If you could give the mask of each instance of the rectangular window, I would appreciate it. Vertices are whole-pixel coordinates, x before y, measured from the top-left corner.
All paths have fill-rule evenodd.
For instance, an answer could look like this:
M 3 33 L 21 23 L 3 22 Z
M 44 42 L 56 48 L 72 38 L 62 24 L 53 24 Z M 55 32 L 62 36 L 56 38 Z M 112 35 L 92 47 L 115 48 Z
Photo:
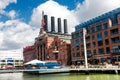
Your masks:
M 98 46 L 102 46 L 103 44 L 102 37 L 102 33 L 99 33 L 97 34 Z
M 5 62 L 5 60 L 1 60 L 1 62 Z
M 105 38 L 106 37 L 108 37 L 108 32 L 106 30 L 104 33 Z
M 91 56 L 91 51 L 89 50 L 87 50 L 87 55 L 88 57 Z
M 102 26 L 101 25 L 97 25 L 99 26 L 96 26 L 96 31 L 98 31 L 102 30 Z
M 86 42 L 89 42 L 90 40 L 90 36 L 86 37 Z
M 78 49 L 80 48 L 78 44 L 76 47 L 76 50 L 80 50 Z
M 119 46 L 113 46 L 112 48 L 112 52 L 115 53 L 116 53 L 120 52 L 120 50 Z
M 116 37 L 111 39 L 113 44 L 118 43 L 120 42 L 119 37 Z
M 93 36 L 92 34 L 92 40 L 96 39 L 95 38 L 94 34 Z
M 76 45 L 79 45 L 79 39 L 76 40 Z
M 15 62 L 19 62 L 19 60 L 15 60 Z
M 76 42 L 76 50 L 79 50 L 79 39 L 77 39 Z
M 110 31 L 111 35 L 115 35 L 119 33 L 118 30 L 119 29 L 114 29 Z
M 108 47 L 106 47 L 106 53 L 109 54 L 110 52 L 110 48 Z
M 83 42 L 83 38 L 80 38 L 80 42 Z
M 88 48 L 90 48 L 90 43 L 85 46 Z
M 91 29 L 91 33 L 94 33 L 95 32 L 95 28 L 93 26 Z
M 92 47 L 95 47 L 96 46 L 95 42 L 92 42 Z
M 86 27 L 86 30 L 87 34 L 90 34 L 90 28 L 88 27 Z M 84 34 L 84 29 L 83 32 Z
M 80 52 L 77 52 L 76 55 L 76 57 L 80 57 Z
M 71 44 L 74 45 L 74 40 L 71 40 Z
M 103 45 L 103 41 L 98 41 L 98 46 L 102 46 Z
M 74 38 L 74 34 L 72 34 L 72 40 Z
M 108 24 L 106 22 L 104 25 L 103 23 L 104 29 L 108 29 Z
M 97 36 L 98 41 L 101 41 L 102 39 L 102 33 L 98 33 Z
M 88 34 L 90 34 L 90 30 L 88 28 L 87 33 Z
M 104 49 L 103 48 L 99 48 L 98 50 L 99 54 L 104 54 Z
M 96 55 L 96 50 L 93 50 L 93 54 Z
M 80 37 L 79 36 L 79 33 L 76 33 L 76 38 Z
M 109 45 L 109 40 L 107 38 L 105 41 L 106 46 L 107 45 Z
M 79 36 L 83 36 L 83 32 L 80 32 Z

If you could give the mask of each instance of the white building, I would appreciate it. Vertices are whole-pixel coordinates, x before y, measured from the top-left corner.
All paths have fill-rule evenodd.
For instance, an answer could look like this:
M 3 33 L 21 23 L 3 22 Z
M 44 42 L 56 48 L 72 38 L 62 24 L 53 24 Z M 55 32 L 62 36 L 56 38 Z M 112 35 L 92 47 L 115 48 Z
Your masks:
M 21 53 L 19 53 L 15 51 L 0 51 L 0 67 L 2 67 L 6 65 L 20 66 L 24 65 L 23 64 L 23 54 Z

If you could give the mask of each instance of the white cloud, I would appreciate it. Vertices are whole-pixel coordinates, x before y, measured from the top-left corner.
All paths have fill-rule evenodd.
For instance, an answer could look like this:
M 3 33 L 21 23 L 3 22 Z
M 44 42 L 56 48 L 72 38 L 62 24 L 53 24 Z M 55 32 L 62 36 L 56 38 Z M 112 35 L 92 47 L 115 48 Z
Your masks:
M 11 10 L 10 12 L 9 10 L 8 17 L 11 17 L 9 18 L 14 19 L 16 16 L 17 15 L 15 10 Z
M 3 12 L 4 9 L 11 3 L 17 3 L 17 0 L 0 0 L 0 13 Z
M 75 11 L 76 17 L 77 17 L 79 21 L 83 22 L 90 19 L 98 16 L 112 10 L 116 8 L 120 7 L 120 0 L 85 0 L 82 4 L 78 4 L 78 5 Z
M 1 29 L 0 36 L 1 40 L 0 41 L 0 50 L 6 50 L 19 49 L 25 47 L 27 45 L 32 45 L 34 42 L 34 40 L 38 33 L 38 30 L 36 29 L 34 30 L 31 28 L 32 27 L 27 24 L 18 20 L 9 20 L 4 23 L 2 21 L 1 25 L 2 23 L 2 26 L 0 26 L 0 31 Z
M 59 17 L 63 19 L 66 18 L 68 21 L 68 27 L 69 33 L 73 31 L 74 31 L 75 24 L 76 26 L 79 22 L 79 24 L 90 19 L 98 16 L 114 9 L 120 7 L 120 0 L 85 0 L 82 4 L 78 3 L 78 6 L 77 4 L 76 9 L 72 10 L 68 10 L 67 6 L 65 6 L 61 5 L 56 2 L 52 0 L 50 0 L 46 2 L 42 4 L 41 4 L 36 8 L 34 8 L 33 13 L 31 17 L 31 19 L 30 24 L 35 27 L 38 28 L 40 28 L 41 20 L 41 14 L 43 9 L 46 15 L 47 14 L 49 17 L 49 21 L 48 19 L 49 25 L 49 31 L 51 30 L 50 27 L 50 16 L 55 16 L 55 18 L 58 18 Z M 56 22 L 57 24 L 57 21 Z M 57 26 L 56 27 L 57 29 Z
M 57 28 L 57 18 L 61 18 L 63 21 L 63 19 L 67 19 L 68 23 L 68 30 L 69 32 L 74 31 L 74 26 L 78 23 L 75 16 L 73 11 L 67 10 L 69 9 L 65 6 L 63 6 L 54 1 L 50 0 L 51 1 L 48 1 L 40 5 L 36 8 L 33 10 L 33 14 L 32 14 L 30 23 L 33 27 L 34 26 L 38 28 L 39 27 L 40 29 L 42 15 L 40 14 L 42 14 L 42 10 L 44 10 L 45 14 L 49 15 L 48 16 L 49 28 L 49 32 L 51 30 L 50 25 L 51 27 L 50 22 L 50 17 L 53 16 L 55 17 L 56 21 L 55 20 L 56 26 L 56 30 Z M 63 28 L 63 22 L 62 24 L 62 30 Z
M 7 9 L 5 8 L 11 3 L 17 3 L 17 0 L 0 0 L 0 14 L 7 16 L 11 19 L 14 19 L 15 18 L 17 14 L 16 14 L 15 10 L 12 10 L 8 12 L 3 9 Z
M 13 20 L 9 20 L 4 22 L 0 22 L 0 50 L 11 50 L 20 49 L 27 45 L 32 45 L 34 42 L 35 37 L 38 36 L 39 31 L 41 23 L 41 13 L 43 9 L 46 15 L 47 13 L 49 20 L 49 31 L 50 29 L 50 18 L 51 16 L 55 16 L 56 19 L 59 17 L 63 19 L 65 19 L 65 17 L 68 21 L 68 26 L 69 32 L 75 31 L 74 30 L 74 26 L 79 23 L 77 22 L 82 22 L 94 17 L 98 16 L 104 13 L 112 10 L 118 7 L 120 7 L 120 0 L 85 0 L 82 4 L 78 4 L 75 10 L 67 10 L 69 9 L 65 6 L 61 5 L 54 1 L 50 1 L 52 0 L 46 2 L 42 4 L 41 4 L 37 7 L 33 9 L 33 15 L 32 13 L 31 18 L 30 25 L 23 22 L 19 20 L 15 20 L 16 12 L 14 10 L 9 12 L 8 11 L 10 18 Z M 5 9 L 8 4 L 9 6 L 9 3 L 16 3 L 16 0 L 2 0 L 3 1 L 7 1 L 6 4 L 4 4 L 4 6 L 1 7 L 1 5 L 0 6 L 0 14 L 5 12 L 7 12 L 2 9 Z M 1 0 L 0 0 L 0 5 L 1 3 L 3 5 L 1 2 Z M 57 20 L 56 21 L 57 24 Z M 31 26 L 32 24 L 32 28 Z M 62 26 L 63 28 L 63 25 Z
M 11 19 L 15 19 L 17 15 L 16 11 L 14 10 L 12 10 L 8 12 L 6 11 L 2 11 L 1 14 Z

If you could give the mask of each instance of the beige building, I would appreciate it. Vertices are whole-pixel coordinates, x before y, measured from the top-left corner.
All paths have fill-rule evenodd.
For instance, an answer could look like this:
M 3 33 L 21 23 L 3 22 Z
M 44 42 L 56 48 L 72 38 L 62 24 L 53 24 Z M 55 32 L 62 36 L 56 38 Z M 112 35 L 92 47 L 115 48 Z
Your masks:
M 24 65 L 23 64 L 23 55 L 24 54 L 13 51 L 0 51 L 0 67 L 2 67 L 8 65 L 12 65 L 16 67 Z

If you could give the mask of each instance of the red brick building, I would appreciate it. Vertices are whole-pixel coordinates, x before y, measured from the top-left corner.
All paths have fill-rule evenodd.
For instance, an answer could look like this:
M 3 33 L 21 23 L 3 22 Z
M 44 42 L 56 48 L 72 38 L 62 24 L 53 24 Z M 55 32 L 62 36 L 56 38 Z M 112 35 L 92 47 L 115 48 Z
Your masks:
M 24 62 L 25 63 L 31 61 L 29 60 L 33 60 L 37 58 L 36 49 L 35 51 L 35 46 L 34 45 L 32 46 L 27 46 L 24 48 L 23 49 Z
M 62 33 L 61 28 L 61 20 L 62 19 L 58 18 L 58 32 L 55 31 L 55 27 L 54 23 L 55 25 L 54 17 L 51 17 L 51 31 L 48 31 L 47 26 L 47 17 L 46 15 L 44 16 L 46 20 L 45 19 L 45 24 L 43 28 L 41 28 L 39 34 L 37 38 L 35 38 L 35 42 L 33 46 L 31 46 L 31 49 L 26 50 L 25 47 L 23 51 L 24 57 L 24 61 L 25 59 L 24 63 L 25 62 L 30 61 L 34 59 L 43 60 L 41 61 L 46 60 L 57 60 L 60 64 L 65 65 L 70 65 L 71 63 L 71 45 L 70 43 L 71 35 L 67 34 L 67 21 L 68 20 L 64 19 L 64 33 Z
M 88 62 L 92 64 L 97 64 L 102 63 L 106 61 L 111 64 L 115 64 L 116 62 L 120 62 L 120 8 L 114 10 L 97 17 L 90 20 L 79 25 L 75 27 L 75 32 L 72 33 L 72 38 L 71 42 L 72 50 L 71 54 L 72 56 L 72 62 L 76 64 L 81 63 L 79 64 L 84 64 L 84 54 L 83 37 L 83 28 L 86 28 L 87 32 L 86 37 L 86 42 L 87 54 Z
M 71 52 L 71 45 L 69 40 L 68 42 L 61 39 L 57 36 L 54 36 L 54 40 L 50 45 L 48 49 L 48 54 L 49 52 L 48 56 L 49 54 L 48 58 L 51 60 L 57 60 L 60 64 L 65 65 L 70 65 L 71 63 L 71 54 L 70 56 Z
M 38 59 L 41 60 L 57 60 L 60 64 L 65 65 L 70 65 L 70 61 L 71 57 L 70 59 L 71 51 L 70 38 L 71 36 L 67 34 L 62 35 L 64 34 L 49 33 L 42 32 L 44 33 L 41 33 L 40 31 L 39 37 L 36 38 L 35 43 L 36 50 L 36 54 L 38 54 Z

